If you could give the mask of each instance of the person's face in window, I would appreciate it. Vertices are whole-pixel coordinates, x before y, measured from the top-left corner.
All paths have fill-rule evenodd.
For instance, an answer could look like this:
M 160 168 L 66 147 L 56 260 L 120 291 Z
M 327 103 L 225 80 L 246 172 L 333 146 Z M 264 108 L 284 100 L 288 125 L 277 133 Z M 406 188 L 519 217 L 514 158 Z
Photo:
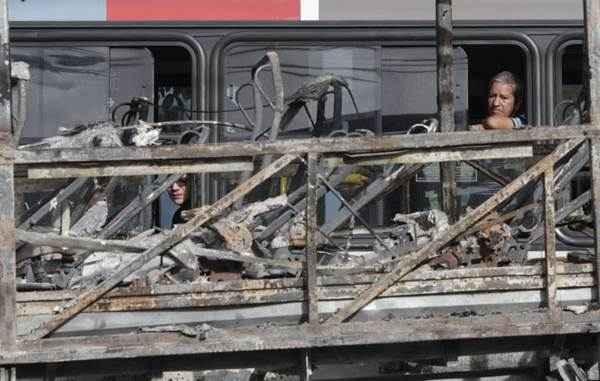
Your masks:
M 168 189 L 168 193 L 171 199 L 175 204 L 179 205 L 183 205 L 187 201 L 188 197 L 188 183 L 187 185 L 188 177 L 184 175 L 182 178 L 171 185 Z
M 513 117 L 516 110 L 514 91 L 514 86 L 506 83 L 498 82 L 493 82 L 488 95 L 488 116 Z

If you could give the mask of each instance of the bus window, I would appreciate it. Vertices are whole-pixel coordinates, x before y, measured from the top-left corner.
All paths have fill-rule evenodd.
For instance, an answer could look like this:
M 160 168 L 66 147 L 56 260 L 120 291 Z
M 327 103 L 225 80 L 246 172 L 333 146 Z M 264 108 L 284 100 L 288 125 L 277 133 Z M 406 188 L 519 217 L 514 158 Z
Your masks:
M 41 138 L 55 135 L 60 126 L 68 127 L 111 119 L 111 110 L 117 105 L 134 97 L 144 97 L 157 104 L 154 112 L 150 112 L 146 120 L 166 120 L 187 119 L 191 118 L 191 59 L 187 50 L 177 47 L 104 47 L 92 46 L 20 47 L 12 47 L 12 60 L 28 62 L 30 68 L 32 89 L 28 102 L 28 110 L 26 123 L 21 143 L 30 143 Z M 124 110 L 120 109 L 116 115 L 117 124 L 121 122 L 120 117 Z
M 28 99 L 26 120 L 20 143 L 25 144 L 34 143 L 40 139 L 56 135 L 59 127 L 73 127 L 111 119 L 114 107 L 137 97 L 145 97 L 157 106 L 142 117 L 147 121 L 160 120 L 187 119 L 191 118 L 191 58 L 186 49 L 178 47 L 129 47 L 107 46 L 13 46 L 11 52 L 12 60 L 29 63 L 31 78 L 31 91 Z M 111 211 L 117 212 L 142 190 L 144 182 L 148 183 L 149 179 L 133 179 L 116 188 L 112 198 Z M 147 228 L 152 222 L 152 211 L 149 207 L 140 217 L 139 222 L 131 222 Z M 168 198 L 162 202 L 161 219 L 170 220 L 173 209 Z M 123 124 L 127 107 L 122 107 L 114 114 L 117 124 Z M 43 194 L 30 194 L 25 197 L 27 203 L 31 205 L 43 198 Z
M 560 82 L 557 88 L 556 99 L 553 112 L 553 120 L 555 125 L 568 124 L 581 124 L 579 107 L 582 105 L 584 95 L 582 91 L 583 77 L 583 53 L 581 44 L 572 44 L 558 51 L 561 56 L 559 57 L 560 67 L 556 69 L 561 71 L 559 73 Z
M 528 115 L 528 107 L 529 101 L 527 97 L 529 85 L 526 81 L 527 77 L 527 60 L 525 51 L 521 47 L 513 45 L 463 45 L 469 61 L 468 83 L 469 103 L 468 124 L 478 123 L 487 116 L 487 103 L 490 79 L 500 72 L 505 71 L 511 72 L 520 80 L 523 87 L 523 94 L 524 98 L 520 110 L 530 121 L 534 120 L 534 115 Z M 471 169 L 473 174 L 472 181 L 458 182 L 459 204 L 462 213 L 468 207 L 475 208 L 503 187 L 480 172 Z M 521 160 L 483 160 L 478 163 L 509 179 L 515 178 L 523 172 L 525 163 Z M 526 192 L 521 192 L 524 198 Z
M 109 111 L 109 91 L 110 87 L 109 74 L 109 47 L 13 47 L 11 53 L 13 61 L 23 61 L 29 64 L 32 87 L 27 106 L 27 116 L 20 143 L 31 143 L 42 138 L 56 135 L 59 127 L 72 127 L 79 124 L 108 119 Z
M 522 82 L 524 98 L 521 107 L 521 111 L 527 114 L 529 112 L 527 95 L 529 86 L 527 82 L 527 61 L 525 52 L 522 47 L 511 45 L 493 45 L 465 45 L 461 46 L 467 54 L 469 65 L 468 80 L 469 108 L 468 119 L 470 124 L 477 123 L 486 117 L 487 109 L 487 101 L 489 81 L 495 75 L 503 71 L 510 71 Z M 534 115 L 527 115 L 529 121 L 534 120 Z
M 382 117 L 383 131 L 387 134 L 406 133 L 411 125 L 422 122 L 426 118 L 437 117 L 437 77 L 436 50 L 432 47 L 384 47 L 383 52 Z M 395 214 L 401 212 L 406 213 L 419 210 L 440 209 L 439 200 L 439 165 L 433 164 L 427 166 L 418 173 L 412 186 L 402 186 L 399 191 L 392 192 L 386 197 L 382 224 L 391 221 Z M 454 50 L 455 120 L 456 130 L 465 130 L 467 121 L 466 116 L 468 108 L 467 87 L 467 72 L 469 64 L 464 50 L 458 48 Z M 459 181 L 464 177 L 463 168 L 459 166 L 457 174 Z M 465 168 L 468 177 L 469 169 Z
M 157 121 L 181 120 L 192 119 L 202 119 L 199 113 L 195 112 L 192 101 L 192 90 L 191 77 L 192 67 L 190 55 L 187 50 L 177 47 L 151 47 L 150 50 L 154 56 L 156 76 L 155 97 L 157 106 L 155 109 L 155 117 Z
M 274 46 L 238 45 L 231 48 L 226 55 L 224 80 L 225 110 L 222 119 L 250 126 L 254 121 L 253 87 L 247 85 L 251 78 L 252 68 L 270 51 L 276 52 L 280 61 L 285 98 L 288 103 L 300 94 L 313 94 L 302 109 L 289 122 L 282 125 L 278 134 L 280 138 L 338 136 L 350 134 L 380 134 L 381 85 L 380 68 L 380 47 L 337 46 L 331 45 L 280 45 Z M 324 196 L 321 218 L 324 223 L 335 217 L 342 209 L 342 204 L 331 192 Z M 260 86 L 269 100 L 274 100 L 273 77 L 269 67 L 259 75 Z M 252 132 L 238 129 L 224 129 L 223 140 L 243 140 L 252 138 Z M 262 125 L 255 127 L 255 131 L 266 131 L 272 126 L 273 114 L 271 107 L 263 107 Z M 289 181 L 288 192 L 304 184 L 304 170 L 300 169 Z M 334 76 L 335 86 L 327 86 L 328 92 L 317 91 L 317 96 L 313 90 L 320 88 L 319 84 L 326 76 Z M 340 185 L 340 190 L 348 200 L 356 187 L 348 187 L 345 183 Z M 363 217 L 373 222 L 376 214 L 371 208 L 367 207 L 362 210 Z M 245 118 L 239 110 L 239 105 L 249 111 Z M 357 174 L 361 178 L 370 177 L 370 172 Z M 271 194 L 275 195 L 272 189 L 281 189 L 281 186 L 270 186 Z M 267 99 L 262 99 L 263 105 L 267 105 Z
M 224 120 L 249 125 L 253 119 L 247 120 L 239 111 L 236 103 L 248 110 L 250 117 L 254 116 L 253 88 L 247 85 L 251 79 L 251 69 L 270 50 L 275 51 L 280 58 L 285 98 L 290 99 L 297 92 L 326 75 L 333 75 L 343 81 L 345 85 L 339 89 L 341 97 L 341 119 L 337 125 L 333 123 L 335 102 L 333 92 L 323 95 L 320 110 L 317 101 L 307 102 L 307 110 L 301 110 L 288 125 L 282 127 L 280 132 L 281 136 L 327 136 L 335 130 L 341 129 L 347 132 L 359 129 L 367 129 L 378 132 L 378 120 L 380 80 L 378 57 L 378 48 L 364 47 L 332 46 L 283 46 L 271 47 L 242 45 L 231 48 L 226 55 L 224 89 Z M 267 98 L 273 99 L 273 82 L 269 68 L 258 75 Z M 223 140 L 241 140 L 251 138 L 251 133 L 236 129 L 227 129 L 223 135 Z M 264 106 L 262 129 L 269 128 L 273 117 L 272 109 Z M 267 104 L 268 100 L 262 99 L 263 105 Z

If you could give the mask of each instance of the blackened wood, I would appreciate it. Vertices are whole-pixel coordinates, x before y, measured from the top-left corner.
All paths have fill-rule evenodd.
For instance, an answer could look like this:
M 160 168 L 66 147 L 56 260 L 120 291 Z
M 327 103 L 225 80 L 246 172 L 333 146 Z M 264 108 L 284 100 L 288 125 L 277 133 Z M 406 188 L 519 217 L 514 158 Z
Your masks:
M 305 251 L 306 259 L 305 264 L 306 284 L 308 311 L 308 322 L 311 324 L 319 324 L 319 318 L 318 305 L 319 297 L 317 287 L 317 263 L 318 225 L 317 217 L 318 209 L 318 165 L 318 154 L 309 153 L 307 163 L 307 176 L 306 191 L 307 199 L 305 212 L 306 224 L 306 242 Z
M 547 304 L 551 316 L 554 319 L 558 318 L 559 312 L 557 298 L 556 253 L 556 234 L 555 232 L 556 224 L 554 190 L 553 184 L 554 174 L 553 166 L 548 168 L 544 174 L 544 195 L 545 235 L 545 252 L 546 274 L 546 292 Z
M 156 245 L 142 253 L 139 257 L 115 273 L 96 287 L 83 293 L 75 300 L 62 307 L 60 313 L 51 320 L 35 329 L 26 336 L 25 340 L 34 340 L 43 338 L 61 326 L 80 312 L 103 296 L 131 274 L 136 271 L 149 261 L 175 245 L 184 239 L 191 233 L 210 220 L 222 213 L 238 199 L 251 191 L 297 158 L 293 155 L 285 155 L 266 168 L 262 170 L 240 185 L 228 194 L 195 216 L 188 222 L 177 227 L 160 242 Z
M 391 272 L 383 277 L 346 307 L 338 312 L 326 322 L 333 324 L 340 323 L 351 317 L 363 307 L 424 261 L 436 255 L 438 250 L 483 218 L 500 204 L 508 199 L 529 182 L 537 178 L 554 165 L 556 161 L 562 158 L 582 143 L 583 139 L 573 139 L 562 144 L 551 154 L 547 156 L 494 195 L 447 230 L 438 238 L 416 252 L 403 258 L 392 268 Z

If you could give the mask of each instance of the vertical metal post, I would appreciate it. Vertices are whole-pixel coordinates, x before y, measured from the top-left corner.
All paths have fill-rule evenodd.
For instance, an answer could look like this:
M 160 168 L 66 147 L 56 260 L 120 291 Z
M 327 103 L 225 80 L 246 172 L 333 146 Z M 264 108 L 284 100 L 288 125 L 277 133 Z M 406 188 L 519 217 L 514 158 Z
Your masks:
M 437 99 L 441 130 L 443 132 L 453 132 L 455 129 L 454 116 L 454 92 L 453 69 L 453 45 L 452 4 L 452 0 L 436 0 L 436 28 L 437 50 Z M 440 179 L 442 186 L 442 208 L 448 215 L 451 221 L 454 222 L 458 219 L 457 202 L 457 195 L 455 173 L 456 164 L 452 162 L 440 163 Z
M 317 275 L 317 235 L 318 223 L 317 219 L 318 203 L 318 197 L 317 193 L 318 189 L 318 154 L 312 152 L 308 154 L 307 169 L 307 187 L 306 191 L 307 199 L 305 216 L 306 220 L 306 243 L 305 247 L 306 253 L 305 277 L 306 281 L 306 295 L 308 310 L 308 324 L 315 325 L 319 323 L 318 308 Z
M 555 210 L 554 187 L 553 179 L 554 177 L 554 171 L 552 167 L 546 171 L 544 175 L 544 200 L 545 204 L 544 208 L 545 220 L 545 252 L 546 274 L 546 293 L 548 306 L 550 314 L 553 320 L 557 320 L 559 313 L 557 298 L 556 261 L 556 238 L 555 229 L 556 225 Z
M 587 47 L 586 47 L 588 56 L 589 74 L 590 118 L 592 124 L 596 125 L 600 124 L 600 3 L 596 0 L 588 0 L 584 2 L 585 23 Z
M 0 352 L 14 352 L 16 345 L 16 288 L 15 239 L 13 173 L 14 153 L 12 141 L 10 61 L 9 50 L 7 0 L 0 0 L 0 149 L 3 153 L 0 162 L 0 308 Z M 0 368 L 0 377 L 3 381 L 16 378 L 14 368 Z
M 585 50 L 587 54 L 587 66 L 588 72 L 584 74 L 584 79 L 588 79 L 587 88 L 587 92 L 589 104 L 589 116 L 591 125 L 596 128 L 600 128 L 600 3 L 596 0 L 583 0 L 584 10 L 585 32 L 586 45 Z M 592 188 L 595 229 L 596 285 L 597 300 L 600 300 L 600 139 L 596 138 L 590 140 L 591 183 Z M 596 338 L 596 357 L 600 367 L 600 334 Z

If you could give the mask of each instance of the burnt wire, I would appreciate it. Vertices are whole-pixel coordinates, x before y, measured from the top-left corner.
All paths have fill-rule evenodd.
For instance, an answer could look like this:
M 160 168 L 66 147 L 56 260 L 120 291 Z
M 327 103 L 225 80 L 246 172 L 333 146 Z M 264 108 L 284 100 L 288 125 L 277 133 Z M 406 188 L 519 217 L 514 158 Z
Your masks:
M 234 109 L 220 109 L 212 111 L 204 110 L 190 109 L 183 107 L 168 107 L 161 105 L 148 101 L 143 102 L 155 108 L 160 108 L 164 110 L 171 111 L 177 111 L 189 113 L 190 117 L 194 114 L 206 114 L 225 113 L 240 112 L 240 110 L 236 108 Z M 121 117 L 121 122 L 126 121 L 134 121 L 135 115 L 141 111 L 137 106 L 136 102 L 124 102 L 117 105 L 113 108 L 111 116 L 111 120 L 117 124 L 116 115 L 117 110 L 123 107 L 127 106 L 131 108 Z M 247 107 L 244 107 L 244 109 L 249 110 L 255 109 L 255 106 L 251 106 Z M 267 105 L 263 105 L 263 109 L 269 107 L 268 103 Z M 122 125 L 128 125 L 126 124 L 122 123 Z

